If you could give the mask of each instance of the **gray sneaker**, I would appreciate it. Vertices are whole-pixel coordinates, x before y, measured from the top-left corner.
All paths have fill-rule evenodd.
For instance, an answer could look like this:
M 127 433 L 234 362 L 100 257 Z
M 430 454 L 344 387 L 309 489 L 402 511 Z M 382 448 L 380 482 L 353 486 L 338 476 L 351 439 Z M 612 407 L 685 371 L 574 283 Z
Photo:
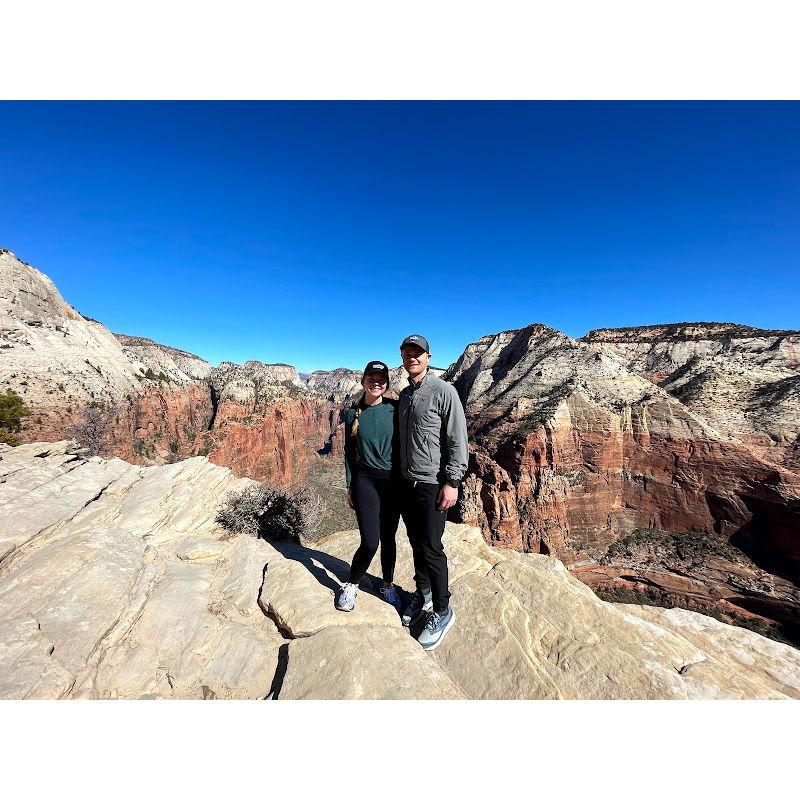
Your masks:
M 415 591 L 409 604 L 403 612 L 401 616 L 402 626 L 409 627 L 415 623 L 424 613 L 432 611 L 432 596 L 427 594 L 423 595 L 419 590 Z
M 418 640 L 424 650 L 429 651 L 434 649 L 440 644 L 448 630 L 451 628 L 455 620 L 455 614 L 452 607 L 448 607 L 447 611 L 442 614 L 434 612 L 430 614 L 425 627 Z
M 399 615 L 402 610 L 402 602 L 393 585 L 383 586 L 379 589 L 380 593 L 387 602 L 394 606 Z
M 348 612 L 353 610 L 355 605 L 355 601 L 358 589 L 357 584 L 351 583 L 344 583 L 334 606 L 339 610 Z

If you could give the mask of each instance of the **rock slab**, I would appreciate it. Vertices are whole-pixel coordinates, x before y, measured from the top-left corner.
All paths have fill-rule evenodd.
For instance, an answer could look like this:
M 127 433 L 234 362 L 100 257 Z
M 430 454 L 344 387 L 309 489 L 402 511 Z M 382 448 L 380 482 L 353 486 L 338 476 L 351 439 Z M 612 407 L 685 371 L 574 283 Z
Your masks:
M 425 653 L 371 586 L 372 575 L 363 581 L 354 612 L 337 612 L 332 605 L 358 543 L 357 531 L 342 532 L 312 546 L 288 545 L 230 536 L 214 522 L 215 510 L 227 493 L 250 484 L 201 457 L 165 466 L 141 467 L 115 459 L 86 458 L 73 441 L 0 448 L 0 542 L 0 698 L 375 699 L 580 699 L 800 698 L 800 651 L 691 611 L 603 603 L 554 557 L 490 548 L 476 527 L 448 524 L 445 534 L 456 623 L 438 650 Z M 403 527 L 398 532 L 397 584 L 406 591 L 413 589 L 410 547 Z

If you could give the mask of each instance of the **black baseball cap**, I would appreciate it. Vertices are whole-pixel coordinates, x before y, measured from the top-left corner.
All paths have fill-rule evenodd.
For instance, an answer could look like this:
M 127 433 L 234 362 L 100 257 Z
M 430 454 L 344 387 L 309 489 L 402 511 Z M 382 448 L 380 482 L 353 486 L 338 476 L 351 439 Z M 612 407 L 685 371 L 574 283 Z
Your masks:
M 420 335 L 414 334 L 406 337 L 402 342 L 400 348 L 401 351 L 405 345 L 416 345 L 422 349 L 427 353 L 431 353 L 427 339 Z
M 369 361 L 362 372 L 365 377 L 368 372 L 381 372 L 385 377 L 388 384 L 389 381 L 389 369 L 387 365 L 380 361 Z

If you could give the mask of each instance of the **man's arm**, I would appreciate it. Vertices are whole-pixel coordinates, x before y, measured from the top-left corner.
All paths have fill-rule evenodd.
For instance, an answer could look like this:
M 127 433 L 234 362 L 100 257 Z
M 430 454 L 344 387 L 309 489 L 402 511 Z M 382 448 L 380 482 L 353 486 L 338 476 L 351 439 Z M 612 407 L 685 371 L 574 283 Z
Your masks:
M 461 401 L 455 388 L 448 384 L 445 391 L 445 396 L 443 404 L 443 420 L 446 440 L 447 456 L 445 467 L 446 479 L 456 484 L 460 483 L 466 473 L 468 464 L 468 442 L 466 420 L 465 415 Z
M 466 421 L 465 414 L 459 397 L 454 387 L 446 385 L 442 410 L 443 424 L 447 454 L 445 466 L 445 474 L 447 482 L 440 491 L 438 505 L 441 511 L 450 508 L 457 502 L 458 494 L 458 486 L 466 473 L 468 462 L 468 445 Z

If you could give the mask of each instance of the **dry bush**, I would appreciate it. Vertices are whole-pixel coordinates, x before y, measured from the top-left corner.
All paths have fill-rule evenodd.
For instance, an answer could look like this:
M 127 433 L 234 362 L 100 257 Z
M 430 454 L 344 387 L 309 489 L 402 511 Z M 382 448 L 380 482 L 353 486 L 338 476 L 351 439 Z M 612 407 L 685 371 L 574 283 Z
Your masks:
M 215 520 L 224 528 L 233 533 L 266 538 L 299 542 L 301 538 L 311 540 L 315 538 L 324 508 L 323 501 L 319 495 L 305 488 L 294 490 L 281 487 L 254 483 L 240 492 L 229 494 L 218 509 Z
M 96 401 L 92 401 L 87 405 L 78 421 L 64 432 L 85 447 L 90 455 L 97 455 L 102 453 L 105 436 L 113 430 L 115 420 L 119 412 L 115 407 Z

